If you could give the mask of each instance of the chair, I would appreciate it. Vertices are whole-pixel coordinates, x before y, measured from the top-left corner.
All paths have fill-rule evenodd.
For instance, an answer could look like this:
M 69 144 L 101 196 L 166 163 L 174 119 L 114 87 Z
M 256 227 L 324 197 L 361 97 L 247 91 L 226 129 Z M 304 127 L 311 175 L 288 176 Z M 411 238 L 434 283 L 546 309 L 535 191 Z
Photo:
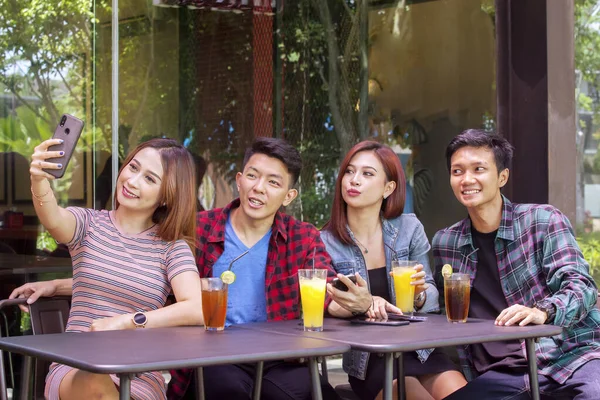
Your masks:
M 65 331 L 70 309 L 70 302 L 71 298 L 66 296 L 59 296 L 50 298 L 41 298 L 30 306 L 31 327 L 33 334 L 42 334 L 61 333 Z M 34 369 L 32 357 L 24 357 L 23 361 L 20 392 L 19 398 L 24 399 L 44 399 L 44 394 L 45 380 L 50 364 L 49 362 L 36 359 Z M 7 400 L 7 385 L 5 379 L 5 371 L 2 352 L 0 350 L 0 400 Z M 0 300 L 0 309 L 11 306 L 26 304 L 26 299 Z M 33 371 L 33 395 L 31 395 L 31 379 Z M 12 358 L 9 352 L 9 365 L 12 370 Z M 14 376 L 12 384 L 14 390 Z
M 5 243 L 1 242 L 0 243 L 0 253 L 9 254 L 16 254 L 16 252 L 12 247 Z

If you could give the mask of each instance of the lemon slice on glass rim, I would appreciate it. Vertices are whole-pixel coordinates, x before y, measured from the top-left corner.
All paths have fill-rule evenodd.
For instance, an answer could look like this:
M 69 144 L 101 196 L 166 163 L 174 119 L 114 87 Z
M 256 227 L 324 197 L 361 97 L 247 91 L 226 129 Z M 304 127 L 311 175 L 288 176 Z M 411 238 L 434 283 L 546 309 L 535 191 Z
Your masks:
M 223 282 L 227 284 L 231 284 L 235 281 L 236 277 L 235 273 L 230 270 L 226 270 L 221 273 L 220 277 Z
M 447 278 L 451 276 L 453 272 L 452 266 L 450 264 L 446 264 L 444 265 L 443 266 L 441 272 L 444 278 Z

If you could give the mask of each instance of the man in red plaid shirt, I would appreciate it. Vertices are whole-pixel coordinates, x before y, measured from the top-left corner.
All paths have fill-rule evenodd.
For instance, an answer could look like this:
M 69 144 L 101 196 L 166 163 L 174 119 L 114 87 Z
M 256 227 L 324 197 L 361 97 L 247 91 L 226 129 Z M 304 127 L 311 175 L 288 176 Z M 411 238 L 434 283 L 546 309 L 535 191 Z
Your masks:
M 297 270 L 301 268 L 328 268 L 329 279 L 335 276 L 329 256 L 317 230 L 313 225 L 299 221 L 279 211 L 281 207 L 289 205 L 299 194 L 295 187 L 302 165 L 299 152 L 284 140 L 271 138 L 258 138 L 246 152 L 242 172 L 237 173 L 236 180 L 239 197 L 224 208 L 201 212 L 197 216 L 197 266 L 202 277 L 218 276 L 232 265 L 231 270 L 237 277 L 229 287 L 226 325 L 251 322 L 296 319 L 300 317 L 299 291 Z M 282 361 L 264 363 L 262 393 L 262 399 L 311 399 L 310 375 L 306 364 Z M 238 364 L 203 368 L 206 399 L 251 399 L 253 390 L 255 364 Z M 193 398 L 195 389 L 188 388 L 193 370 L 172 371 L 167 396 L 169 400 Z M 322 384 L 324 398 L 337 398 L 334 389 L 328 384 Z

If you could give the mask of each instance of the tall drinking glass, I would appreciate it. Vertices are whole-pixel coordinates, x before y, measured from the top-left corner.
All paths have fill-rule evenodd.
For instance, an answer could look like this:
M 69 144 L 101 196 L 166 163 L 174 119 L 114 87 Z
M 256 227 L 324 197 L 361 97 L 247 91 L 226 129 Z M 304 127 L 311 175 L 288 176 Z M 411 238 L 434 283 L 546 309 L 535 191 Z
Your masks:
M 327 273 L 327 269 L 299 269 L 298 272 L 301 300 L 303 312 L 304 331 L 315 331 L 319 332 L 323 330 L 323 320 Z
M 467 320 L 470 302 L 470 278 L 469 274 L 459 273 L 453 273 L 450 275 L 444 277 L 444 293 L 446 309 L 447 321 L 454 323 L 465 323 Z
M 418 263 L 417 261 L 401 260 L 394 260 L 392 263 L 392 269 L 396 301 L 396 306 L 401 310 L 403 314 L 412 315 L 414 311 L 414 298 L 415 286 L 411 285 L 411 282 L 415 280 L 410 277 L 417 272 L 413 269 Z
M 228 285 L 222 281 L 221 277 L 212 277 L 210 278 L 201 278 L 202 302 L 202 308 L 205 326 L 205 330 L 210 331 L 222 331 L 225 326 L 227 303 Z

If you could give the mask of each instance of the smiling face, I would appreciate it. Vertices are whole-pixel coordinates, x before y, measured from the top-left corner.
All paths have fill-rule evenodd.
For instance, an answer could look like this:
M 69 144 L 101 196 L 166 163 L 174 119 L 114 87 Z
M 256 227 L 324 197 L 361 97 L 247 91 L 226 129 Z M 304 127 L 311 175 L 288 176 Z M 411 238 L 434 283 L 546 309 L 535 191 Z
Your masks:
M 150 217 L 159 205 L 159 200 L 160 192 L 163 176 L 163 169 L 160 152 L 153 148 L 150 147 L 140 150 L 126 166 L 122 170 L 117 180 L 116 191 L 117 199 L 120 207 L 124 207 L 138 213 L 148 213 Z
M 501 197 L 500 189 L 506 184 L 510 172 L 507 168 L 499 172 L 495 160 L 494 154 L 489 148 L 483 147 L 473 147 L 467 146 L 459 149 L 451 156 L 450 177 L 450 183 L 453 191 L 456 197 L 463 205 L 469 209 L 480 209 L 493 204 L 497 204 Z
M 252 219 L 256 222 L 264 221 L 271 224 L 274 216 L 281 206 L 288 206 L 297 195 L 297 190 L 290 188 L 292 180 L 291 174 L 288 171 L 284 163 L 278 159 L 270 157 L 264 154 L 258 153 L 251 156 L 244 168 L 244 172 L 239 172 L 236 176 L 236 180 L 240 198 L 240 209 L 246 218 Z
M 348 208 L 360 209 L 370 207 L 374 207 L 379 211 L 384 198 L 386 198 L 395 190 L 396 182 L 392 181 L 388 181 L 383 165 L 377 155 L 372 151 L 362 151 L 353 156 L 344 173 L 341 186 L 342 193 L 342 197 L 346 203 Z

